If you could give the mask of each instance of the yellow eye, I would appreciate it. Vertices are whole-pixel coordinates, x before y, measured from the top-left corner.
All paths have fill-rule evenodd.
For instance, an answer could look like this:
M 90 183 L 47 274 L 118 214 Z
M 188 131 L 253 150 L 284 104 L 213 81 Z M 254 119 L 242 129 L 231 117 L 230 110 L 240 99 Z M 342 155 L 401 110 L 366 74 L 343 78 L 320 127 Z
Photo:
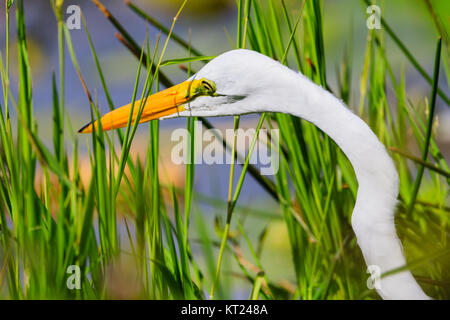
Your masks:
M 192 99 L 199 96 L 216 96 L 216 87 L 213 81 L 207 80 L 209 79 L 201 78 L 203 79 L 196 80 L 192 80 L 190 83 L 188 91 L 186 97 Z
M 195 94 L 196 96 L 203 95 L 207 95 L 212 96 L 215 94 L 216 88 L 215 83 L 207 79 L 203 78 L 197 81 L 199 81 L 199 82 L 195 89 Z
M 212 81 L 204 79 L 202 79 L 202 86 L 206 89 L 208 94 L 213 95 L 215 93 L 216 89 L 215 85 Z

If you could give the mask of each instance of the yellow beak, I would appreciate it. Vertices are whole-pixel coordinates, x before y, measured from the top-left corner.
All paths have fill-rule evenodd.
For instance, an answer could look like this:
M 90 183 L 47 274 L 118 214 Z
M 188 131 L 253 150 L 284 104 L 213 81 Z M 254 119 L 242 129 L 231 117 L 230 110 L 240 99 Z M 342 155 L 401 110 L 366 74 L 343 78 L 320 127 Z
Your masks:
M 200 95 L 212 95 L 215 91 L 215 84 L 205 79 L 186 81 L 152 95 L 148 97 L 143 108 L 142 114 L 139 120 L 139 124 L 177 113 L 185 110 L 184 105 L 191 100 Z M 126 127 L 131 113 L 132 105 L 130 104 L 116 109 L 104 115 L 101 119 L 102 127 L 104 131 Z M 98 120 L 88 124 L 79 130 L 79 133 L 91 133 L 94 127 L 98 130 Z M 136 101 L 134 104 L 132 119 L 132 126 L 138 114 L 140 105 L 140 101 Z

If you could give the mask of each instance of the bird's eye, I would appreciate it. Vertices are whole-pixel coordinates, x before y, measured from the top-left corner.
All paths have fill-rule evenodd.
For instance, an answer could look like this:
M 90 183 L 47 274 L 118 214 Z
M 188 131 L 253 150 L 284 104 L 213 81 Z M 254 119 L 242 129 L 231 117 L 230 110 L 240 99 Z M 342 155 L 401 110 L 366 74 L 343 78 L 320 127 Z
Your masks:
M 214 82 L 211 81 L 207 79 L 202 79 L 201 81 L 201 85 L 206 94 L 207 95 L 214 96 L 216 91 L 216 87 L 214 83 Z
M 194 84 L 193 84 L 192 88 L 189 92 L 189 96 L 193 98 L 200 96 L 215 96 L 216 94 L 216 88 L 215 83 L 207 79 L 203 78 L 199 80 Z
M 213 87 L 208 81 L 204 80 L 203 79 L 202 84 L 209 92 L 214 93 L 215 89 Z

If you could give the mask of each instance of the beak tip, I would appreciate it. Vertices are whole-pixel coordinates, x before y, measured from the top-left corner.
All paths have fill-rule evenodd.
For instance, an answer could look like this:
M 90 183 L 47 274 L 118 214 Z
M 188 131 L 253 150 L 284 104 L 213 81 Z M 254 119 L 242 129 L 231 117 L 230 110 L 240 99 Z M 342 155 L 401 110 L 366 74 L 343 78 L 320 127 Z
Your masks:
M 91 126 L 92 122 L 90 122 L 84 126 L 80 129 L 79 128 L 78 133 L 88 133 L 90 132 L 89 127 Z

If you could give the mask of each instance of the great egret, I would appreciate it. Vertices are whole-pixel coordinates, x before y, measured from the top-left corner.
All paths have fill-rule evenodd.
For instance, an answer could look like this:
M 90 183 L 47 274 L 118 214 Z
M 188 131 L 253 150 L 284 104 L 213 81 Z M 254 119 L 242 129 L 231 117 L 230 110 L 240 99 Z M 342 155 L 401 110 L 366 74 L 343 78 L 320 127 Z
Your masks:
M 351 220 L 358 244 L 368 266 L 374 266 L 382 273 L 406 264 L 401 242 L 397 236 L 394 221 L 394 217 L 399 185 L 399 178 L 395 167 L 385 148 L 365 122 L 349 110 L 344 103 L 300 73 L 291 70 L 278 62 L 251 50 L 240 49 L 226 52 L 210 61 L 197 73 L 186 81 L 148 97 L 141 116 L 140 122 L 163 118 L 198 116 L 225 116 L 264 112 L 279 112 L 293 115 L 313 123 L 335 141 L 348 158 L 353 167 L 359 184 L 357 197 Z M 383 299 L 429 299 L 415 280 L 408 269 L 399 273 L 381 278 L 376 289 Z M 103 130 L 109 130 L 126 126 L 131 110 L 131 104 L 112 111 L 101 118 Z M 97 121 L 82 128 L 80 133 L 90 133 L 97 124 Z M 137 114 L 139 102 L 135 102 L 133 122 Z

